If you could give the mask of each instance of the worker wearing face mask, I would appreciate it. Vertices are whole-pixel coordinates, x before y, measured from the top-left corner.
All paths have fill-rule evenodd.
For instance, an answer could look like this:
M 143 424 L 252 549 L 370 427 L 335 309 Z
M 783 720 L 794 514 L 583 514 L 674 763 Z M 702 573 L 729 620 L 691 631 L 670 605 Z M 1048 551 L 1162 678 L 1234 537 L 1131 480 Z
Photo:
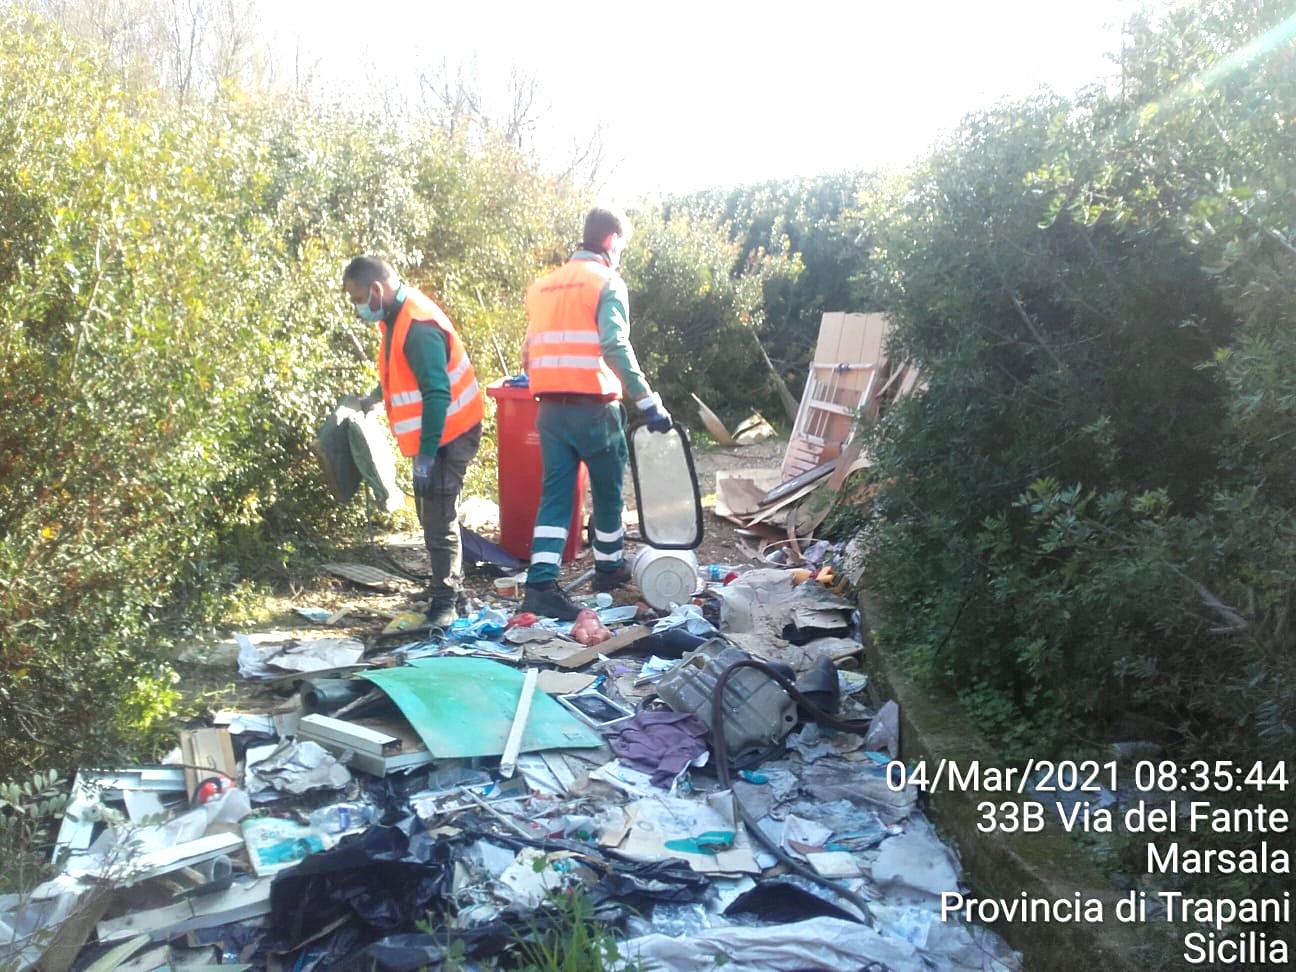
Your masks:
M 584 462 L 589 472 L 594 509 L 594 589 L 609 592 L 629 580 L 630 572 L 623 559 L 622 484 L 628 455 L 620 401 L 624 393 L 652 432 L 667 432 L 673 421 L 649 386 L 629 341 L 627 286 L 617 272 L 622 251 L 632 232 L 623 212 L 595 207 L 585 217 L 582 245 L 564 265 L 533 283 L 526 293 L 528 328 L 522 356 L 531 391 L 540 401 L 536 423 L 544 466 L 542 494 L 534 529 L 523 610 L 564 620 L 575 619 L 578 608 L 557 584 L 561 555 L 565 546 L 580 462 Z
M 457 509 L 467 467 L 479 450 L 484 405 L 473 368 L 462 341 L 448 317 L 429 297 L 402 281 L 391 265 L 375 256 L 356 256 L 343 272 L 344 288 L 361 319 L 377 324 L 381 341 L 378 359 L 380 386 L 370 398 L 375 404 L 380 394 L 400 452 L 412 458 L 414 494 L 430 562 L 428 622 L 445 629 L 455 620 L 462 579 L 462 550 Z

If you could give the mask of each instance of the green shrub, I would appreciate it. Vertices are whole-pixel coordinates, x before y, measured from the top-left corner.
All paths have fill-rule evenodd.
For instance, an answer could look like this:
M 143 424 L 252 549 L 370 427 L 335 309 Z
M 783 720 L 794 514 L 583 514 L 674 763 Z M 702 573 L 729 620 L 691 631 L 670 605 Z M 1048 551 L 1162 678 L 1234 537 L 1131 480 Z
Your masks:
M 251 578 L 283 579 L 302 564 L 362 532 L 364 505 L 339 506 L 328 493 L 309 442 L 340 394 L 373 387 L 375 336 L 360 328 L 339 286 L 342 267 L 358 251 L 381 252 L 446 306 L 464 333 L 485 383 L 498 375 L 491 337 L 517 348 L 523 290 L 549 252 L 573 202 L 516 153 L 488 141 L 471 147 L 410 123 L 375 144 L 371 119 L 296 106 L 256 104 L 233 95 L 184 112 L 118 90 L 94 51 L 79 48 L 47 24 L 9 5 L 0 15 L 0 78 L 6 90 L 0 117 L 0 341 L 0 631 L 0 778 L 38 766 L 150 758 L 175 702 L 171 667 L 175 642 L 218 618 L 224 596 Z M 492 481 L 489 450 L 474 475 Z
M 923 364 L 929 388 L 893 412 L 873 434 L 879 495 L 866 528 L 871 580 L 891 602 L 886 642 L 905 654 L 914 670 L 948 681 L 1013 755 L 1068 751 L 1132 732 L 1171 742 L 1181 754 L 1288 761 L 1296 720 L 1288 613 L 1296 583 L 1292 557 L 1293 463 L 1290 309 L 1296 292 L 1290 159 L 1296 144 L 1288 119 L 1296 108 L 1290 26 L 1280 5 L 1206 1 L 1136 18 L 1129 28 L 1123 91 L 1037 98 L 969 118 L 938 152 L 914 170 L 900 210 L 878 221 L 874 282 L 898 325 L 891 353 Z M 1254 45 L 1246 42 L 1273 24 L 1286 24 Z

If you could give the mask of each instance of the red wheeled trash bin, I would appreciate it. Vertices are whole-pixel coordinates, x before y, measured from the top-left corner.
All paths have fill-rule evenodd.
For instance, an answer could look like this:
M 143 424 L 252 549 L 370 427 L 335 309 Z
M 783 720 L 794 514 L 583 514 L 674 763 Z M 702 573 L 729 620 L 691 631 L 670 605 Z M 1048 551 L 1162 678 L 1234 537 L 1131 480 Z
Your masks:
M 505 385 L 502 379 L 486 387 L 487 394 L 495 401 L 497 433 L 497 467 L 500 519 L 500 546 L 509 553 L 523 560 L 529 559 L 536 514 L 541 500 L 543 480 L 543 463 L 536 423 L 539 404 L 526 386 Z M 583 463 L 579 470 L 567 540 L 562 559 L 568 563 L 580 556 L 583 528 L 583 497 L 587 479 L 587 471 Z

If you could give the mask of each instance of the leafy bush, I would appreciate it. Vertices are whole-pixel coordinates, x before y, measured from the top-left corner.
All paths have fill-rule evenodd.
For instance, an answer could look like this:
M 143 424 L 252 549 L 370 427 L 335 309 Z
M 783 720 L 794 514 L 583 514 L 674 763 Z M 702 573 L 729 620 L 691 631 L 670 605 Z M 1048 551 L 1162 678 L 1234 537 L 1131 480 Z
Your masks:
M 1296 202 L 1289 184 L 1296 96 L 1290 44 L 1245 42 L 1284 17 L 1280 6 L 1206 1 L 1132 23 L 1122 94 L 1086 91 L 1073 99 L 1042 97 L 969 118 L 949 142 L 914 171 L 900 212 L 879 222 L 874 280 L 898 325 L 893 353 L 924 363 L 930 387 L 884 420 L 875 433 L 879 498 L 867 530 L 871 577 L 893 605 L 885 640 L 904 652 L 915 669 L 949 681 L 1013 754 L 1026 755 L 1135 732 L 1178 744 L 1188 754 L 1289 761 L 1296 720 L 1289 608 L 1293 596 L 1291 382 L 1293 263 Z
M 340 269 L 356 251 L 381 252 L 446 305 L 473 349 L 483 383 L 496 375 L 490 338 L 515 345 L 521 333 L 521 294 L 572 208 L 570 197 L 501 143 L 470 148 L 411 122 L 375 144 L 371 118 L 228 98 L 184 112 L 116 89 L 105 65 L 44 22 L 9 6 L 0 15 L 0 75 L 7 93 L 0 111 L 0 343 L 0 631 L 0 778 L 36 766 L 147 757 L 174 706 L 172 642 L 219 615 L 222 595 L 248 576 L 280 575 L 361 527 L 362 506 L 341 507 L 330 498 L 308 444 L 340 393 L 372 387 L 374 335 L 360 331 L 340 288 Z
M 641 362 L 667 406 L 686 420 L 694 411 L 691 395 L 695 394 L 734 425 L 756 408 L 767 407 L 772 397 L 769 371 L 762 359 L 758 342 L 762 311 L 762 289 L 772 281 L 795 277 L 796 264 L 782 258 L 758 256 L 739 272 L 733 269 L 740 252 L 738 245 L 726 242 L 710 223 L 682 212 L 666 219 L 658 209 L 635 214 L 635 238 L 625 254 L 625 278 L 629 287 L 632 340 Z
M 58 822 L 69 801 L 65 789 L 56 772 L 38 773 L 20 783 L 16 781 L 0 782 L 0 894 L 23 893 L 29 891 L 49 875 L 51 854 Z
M 760 278 L 759 314 L 751 315 L 751 325 L 780 376 L 795 395 L 802 389 L 824 312 L 875 310 L 875 299 L 867 274 L 872 237 L 871 210 L 861 209 L 860 202 L 891 185 L 884 176 L 867 173 L 844 173 L 696 193 L 667 200 L 662 209 L 668 223 L 697 224 L 730 240 L 730 274 L 742 277 L 757 268 L 770 268 Z M 732 385 L 740 400 L 731 404 L 723 392 L 708 404 L 739 420 L 746 417 L 747 395 Z M 772 388 L 762 387 L 765 396 L 756 402 L 773 421 L 781 421 L 784 412 Z

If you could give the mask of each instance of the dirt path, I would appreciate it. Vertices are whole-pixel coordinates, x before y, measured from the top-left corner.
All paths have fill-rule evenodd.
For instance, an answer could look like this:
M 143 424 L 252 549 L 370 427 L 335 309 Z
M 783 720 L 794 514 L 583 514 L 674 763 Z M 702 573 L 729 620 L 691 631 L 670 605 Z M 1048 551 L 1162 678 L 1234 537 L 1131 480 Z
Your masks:
M 700 565 L 748 562 L 748 557 L 742 550 L 734 524 L 714 515 L 716 472 L 753 468 L 776 468 L 781 464 L 786 445 L 786 439 L 770 438 L 732 448 L 715 446 L 695 449 L 693 456 L 704 511 L 702 543 L 695 552 Z M 462 520 L 464 525 L 491 539 L 498 538 L 498 507 L 487 501 L 470 497 L 463 502 Z M 420 534 L 393 534 L 382 540 L 388 550 L 403 565 L 416 572 L 427 570 Z M 638 549 L 639 528 L 631 470 L 627 468 L 623 493 L 626 505 L 627 553 L 631 555 Z M 463 586 L 470 595 L 477 598 L 493 596 L 493 576 L 476 570 L 467 570 Z M 592 554 L 586 549 L 578 560 L 562 568 L 562 580 L 567 582 L 593 566 Z
M 256 615 L 232 623 L 214 639 L 203 639 L 186 646 L 179 655 L 180 687 L 188 709 L 237 708 L 263 710 L 284 702 L 273 687 L 239 679 L 237 664 L 238 647 L 233 631 L 251 635 L 277 633 L 303 641 L 328 637 L 353 637 L 368 642 L 402 611 L 419 609 L 421 586 L 414 582 L 396 583 L 386 590 L 362 587 L 320 570 L 314 577 L 289 592 L 270 598 Z M 733 448 L 713 446 L 695 449 L 693 455 L 704 511 L 704 538 L 696 553 L 700 565 L 749 562 L 733 523 L 713 515 L 716 471 L 777 467 L 781 462 L 787 441 L 772 437 Z M 359 547 L 347 560 L 379 566 L 387 555 L 416 574 L 428 569 L 421 533 L 407 532 L 378 537 L 379 551 L 371 546 Z M 498 536 L 498 508 L 488 501 L 470 497 L 463 502 L 463 521 L 467 526 L 492 539 Z M 494 599 L 494 575 L 479 569 L 465 571 L 464 591 L 477 602 Z M 627 469 L 626 488 L 627 553 L 637 550 L 638 522 L 634 507 L 633 485 Z M 588 547 L 577 561 L 563 566 L 562 579 L 569 582 L 593 565 Z M 316 609 L 345 615 L 334 625 L 322 625 L 303 616 L 297 609 Z M 630 589 L 617 592 L 617 603 L 634 603 L 638 591 Z M 588 593 L 588 589 L 577 589 L 576 595 Z

